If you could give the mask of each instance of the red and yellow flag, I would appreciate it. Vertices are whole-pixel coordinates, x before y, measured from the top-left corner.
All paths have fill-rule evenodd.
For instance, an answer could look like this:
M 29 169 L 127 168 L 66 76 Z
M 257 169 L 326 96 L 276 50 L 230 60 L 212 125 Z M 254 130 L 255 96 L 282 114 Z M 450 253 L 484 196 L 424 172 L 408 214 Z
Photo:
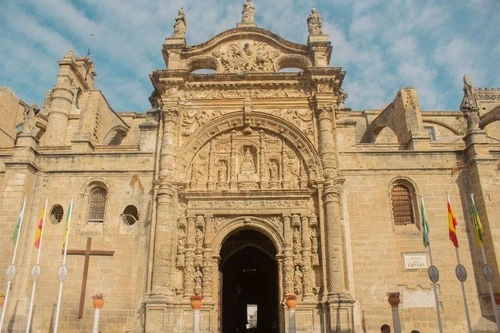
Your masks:
M 456 248 L 458 248 L 459 247 L 458 242 L 456 230 L 457 224 L 458 224 L 456 218 L 454 214 L 448 196 L 447 201 L 448 217 L 449 237 L 449 238 L 453 243 Z
M 36 236 L 35 242 L 35 246 L 38 250 L 39 249 L 41 240 L 43 226 L 45 218 L 45 211 L 46 207 L 44 204 L 44 206 L 41 213 L 37 231 Z

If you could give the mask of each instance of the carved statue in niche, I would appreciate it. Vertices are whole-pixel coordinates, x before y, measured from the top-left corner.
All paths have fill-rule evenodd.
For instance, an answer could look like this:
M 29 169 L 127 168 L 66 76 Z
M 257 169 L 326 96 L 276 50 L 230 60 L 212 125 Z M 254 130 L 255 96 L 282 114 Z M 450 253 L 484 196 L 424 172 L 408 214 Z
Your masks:
M 255 162 L 255 158 L 249 147 L 245 147 L 243 159 L 240 168 L 240 174 L 249 174 L 251 175 L 256 173 Z
M 197 266 L 195 271 L 193 275 L 194 282 L 194 286 L 195 290 L 198 294 L 199 290 L 200 292 L 202 287 L 203 275 L 201 271 L 200 272 L 200 267 Z
M 295 266 L 294 277 L 294 290 L 295 294 L 302 294 L 303 288 L 303 272 L 301 271 L 299 265 Z
M 318 249 L 318 245 L 317 232 L 315 227 L 312 227 L 311 230 L 310 238 L 311 240 L 311 253 L 316 254 Z
M 293 229 L 293 250 L 295 254 L 301 253 L 300 252 L 301 248 L 300 231 L 299 227 L 298 226 L 294 226 Z
M 203 238 L 204 236 L 203 231 L 201 227 L 197 227 L 196 229 L 196 233 L 195 237 L 196 241 L 196 245 L 197 249 L 201 249 L 203 246 Z
M 227 180 L 227 169 L 228 171 L 227 165 L 227 161 L 225 160 L 219 160 L 218 164 L 218 168 L 217 173 L 218 173 L 217 177 L 219 182 L 226 182 Z

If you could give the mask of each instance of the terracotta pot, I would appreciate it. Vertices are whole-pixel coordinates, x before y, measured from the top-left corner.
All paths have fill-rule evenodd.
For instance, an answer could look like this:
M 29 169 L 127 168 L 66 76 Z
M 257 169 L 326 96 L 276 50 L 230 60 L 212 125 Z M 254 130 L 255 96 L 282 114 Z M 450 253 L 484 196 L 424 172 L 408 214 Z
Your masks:
M 0 296 L 0 308 L 2 308 L 5 300 L 5 296 Z
M 494 294 L 494 298 L 495 302 L 496 305 L 500 305 L 500 294 Z
M 288 309 L 293 310 L 296 308 L 298 301 L 297 299 L 289 298 L 288 300 L 287 298 L 285 302 L 288 308 Z
M 103 307 L 104 303 L 104 299 L 93 299 L 93 304 L 94 308 L 99 309 L 101 309 Z
M 399 305 L 400 301 L 400 297 L 398 296 L 389 296 L 388 299 L 388 301 L 392 307 L 397 307 Z
M 191 299 L 191 306 L 193 310 L 198 310 L 200 309 L 202 305 L 202 301 L 199 299 Z

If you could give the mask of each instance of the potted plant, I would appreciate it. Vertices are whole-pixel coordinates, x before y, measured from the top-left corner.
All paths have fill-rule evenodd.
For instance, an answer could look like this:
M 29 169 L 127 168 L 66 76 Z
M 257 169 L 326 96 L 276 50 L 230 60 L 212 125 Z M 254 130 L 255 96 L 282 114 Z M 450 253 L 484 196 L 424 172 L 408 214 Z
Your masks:
M 287 306 L 290 310 L 294 310 L 296 307 L 298 302 L 297 297 L 295 294 L 289 294 L 285 295 L 285 302 Z
M 400 301 L 400 292 L 387 292 L 386 294 L 388 297 L 388 302 L 389 302 L 391 306 L 396 307 L 399 305 Z
M 94 308 L 99 309 L 100 309 L 103 307 L 104 303 L 104 297 L 105 297 L 103 293 L 97 293 L 92 296 Z
M 190 298 L 191 302 L 191 306 L 193 310 L 198 310 L 201 308 L 203 296 L 198 294 L 196 295 L 192 295 Z

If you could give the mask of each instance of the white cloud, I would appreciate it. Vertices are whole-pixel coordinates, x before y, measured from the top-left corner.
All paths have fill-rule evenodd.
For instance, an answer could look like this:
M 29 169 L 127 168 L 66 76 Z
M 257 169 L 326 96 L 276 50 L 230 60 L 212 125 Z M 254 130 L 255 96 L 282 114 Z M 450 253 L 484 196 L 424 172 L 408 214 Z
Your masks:
M 439 2 L 363 0 L 314 0 L 302 2 L 292 0 L 270 1 L 255 0 L 257 25 L 294 42 L 305 44 L 307 40 L 306 18 L 314 6 L 323 17 L 324 32 L 329 34 L 334 48 L 331 65 L 342 67 L 347 72 L 343 88 L 349 95 L 346 105 L 356 109 L 367 109 L 383 107 L 392 101 L 398 89 L 407 86 L 418 88 L 422 107 L 426 109 L 456 109 L 461 99 L 462 75 L 467 72 L 471 75 L 473 84 L 480 86 L 500 86 L 498 79 L 500 50 L 499 42 L 500 2 L 493 0 L 458 2 Z M 8 85 L 28 103 L 42 103 L 45 92 L 53 86 L 57 72 L 57 63 L 72 46 L 77 55 L 85 55 L 89 48 L 98 74 L 96 83 L 116 110 L 129 110 L 142 111 L 149 108 L 148 97 L 152 89 L 148 74 L 155 70 L 164 68 L 161 50 L 165 37 L 171 35 L 175 17 L 179 8 L 184 7 L 187 19 L 187 41 L 189 45 L 202 43 L 224 30 L 235 28 L 240 19 L 244 1 L 214 0 L 199 1 L 179 0 L 130 1 L 124 0 L 90 0 L 83 2 L 64 0 L 28 1 L 22 3 L 13 1 L 5 3 L 0 14 L 0 79 L 0 85 Z

